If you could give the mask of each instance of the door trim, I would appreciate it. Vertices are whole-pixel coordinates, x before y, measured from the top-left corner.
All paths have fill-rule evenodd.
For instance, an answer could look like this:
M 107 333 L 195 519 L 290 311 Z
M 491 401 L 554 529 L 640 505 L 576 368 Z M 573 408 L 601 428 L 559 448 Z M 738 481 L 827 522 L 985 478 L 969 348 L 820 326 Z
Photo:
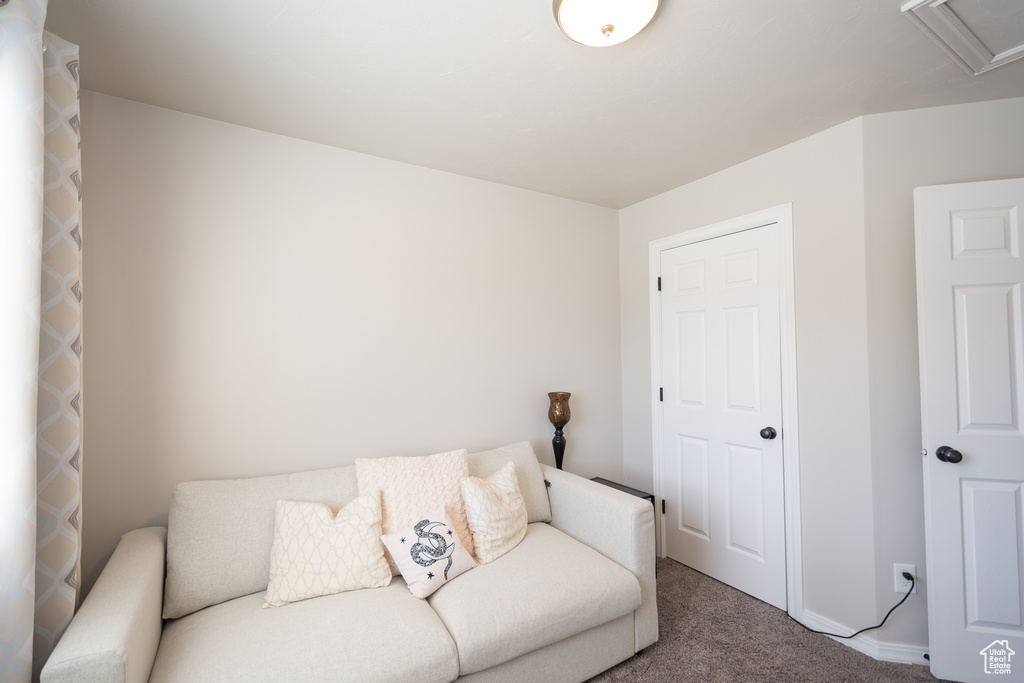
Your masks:
M 662 251 L 756 228 L 775 223 L 779 225 L 779 301 L 782 407 L 784 432 L 783 457 L 786 551 L 787 613 L 800 620 L 803 615 L 802 572 L 802 536 L 800 500 L 797 381 L 792 204 L 788 203 L 754 213 L 649 242 L 650 309 L 651 331 L 651 377 L 653 469 L 655 497 L 662 499 L 662 486 L 663 456 L 660 437 L 662 425 L 658 387 L 661 381 L 661 305 L 657 287 Z M 661 523 L 659 537 L 662 557 L 665 557 L 665 528 Z

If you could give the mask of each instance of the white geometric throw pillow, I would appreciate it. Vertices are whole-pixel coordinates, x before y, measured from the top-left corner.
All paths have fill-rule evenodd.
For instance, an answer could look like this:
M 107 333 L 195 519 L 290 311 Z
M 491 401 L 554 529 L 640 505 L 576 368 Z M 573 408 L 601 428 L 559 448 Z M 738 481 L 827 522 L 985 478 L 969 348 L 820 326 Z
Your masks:
M 381 508 L 379 491 L 367 495 L 359 496 L 345 506 L 335 515 L 329 506 L 320 503 L 279 500 L 276 506 L 275 535 L 272 548 L 269 581 L 264 608 L 279 606 L 304 599 L 362 588 L 383 587 L 389 585 L 392 575 L 384 554 L 381 538 Z
M 483 564 L 494 561 L 515 547 L 525 536 L 527 524 L 527 510 L 518 485 L 514 464 L 510 461 L 488 478 L 467 477 L 462 480 L 462 492 L 477 558 Z
M 420 599 L 425 598 L 452 579 L 477 565 L 456 534 L 453 523 L 444 507 L 410 527 L 381 537 L 395 561 L 412 594 Z

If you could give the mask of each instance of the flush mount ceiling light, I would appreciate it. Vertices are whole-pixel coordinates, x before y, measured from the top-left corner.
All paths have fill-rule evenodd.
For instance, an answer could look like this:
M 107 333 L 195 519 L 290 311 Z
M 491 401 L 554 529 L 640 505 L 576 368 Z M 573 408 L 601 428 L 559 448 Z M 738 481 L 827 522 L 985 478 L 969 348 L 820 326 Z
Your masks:
M 585 45 L 599 47 L 615 45 L 625 41 L 639 33 L 652 19 L 658 8 L 659 0 L 554 0 L 553 6 L 556 19 L 562 31 L 571 39 Z

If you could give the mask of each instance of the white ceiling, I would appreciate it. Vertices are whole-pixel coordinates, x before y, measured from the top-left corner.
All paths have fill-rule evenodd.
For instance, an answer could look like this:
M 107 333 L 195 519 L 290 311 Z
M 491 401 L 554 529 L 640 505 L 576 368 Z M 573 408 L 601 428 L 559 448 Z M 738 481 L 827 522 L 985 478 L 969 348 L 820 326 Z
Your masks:
M 1024 59 L 972 78 L 900 13 L 901 0 L 665 0 L 651 25 L 632 40 L 611 48 L 586 48 L 567 39 L 555 23 L 550 0 L 127 0 L 49 0 L 47 29 L 80 45 L 84 89 L 370 154 L 616 208 L 624 207 L 862 114 L 1024 96 Z M 1024 1 L 986 0 L 999 16 L 986 20 L 982 0 L 949 0 L 949 7 L 975 17 L 1001 44 L 1024 32 Z

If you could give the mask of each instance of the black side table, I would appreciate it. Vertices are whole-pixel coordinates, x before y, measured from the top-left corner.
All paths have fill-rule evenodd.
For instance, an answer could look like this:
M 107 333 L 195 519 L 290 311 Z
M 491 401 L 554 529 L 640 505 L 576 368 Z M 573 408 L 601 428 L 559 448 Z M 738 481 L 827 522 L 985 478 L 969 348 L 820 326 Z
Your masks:
M 616 489 L 635 496 L 649 500 L 653 507 L 655 504 L 653 494 L 641 491 L 622 484 L 617 483 L 600 477 L 595 477 L 590 480 Z

